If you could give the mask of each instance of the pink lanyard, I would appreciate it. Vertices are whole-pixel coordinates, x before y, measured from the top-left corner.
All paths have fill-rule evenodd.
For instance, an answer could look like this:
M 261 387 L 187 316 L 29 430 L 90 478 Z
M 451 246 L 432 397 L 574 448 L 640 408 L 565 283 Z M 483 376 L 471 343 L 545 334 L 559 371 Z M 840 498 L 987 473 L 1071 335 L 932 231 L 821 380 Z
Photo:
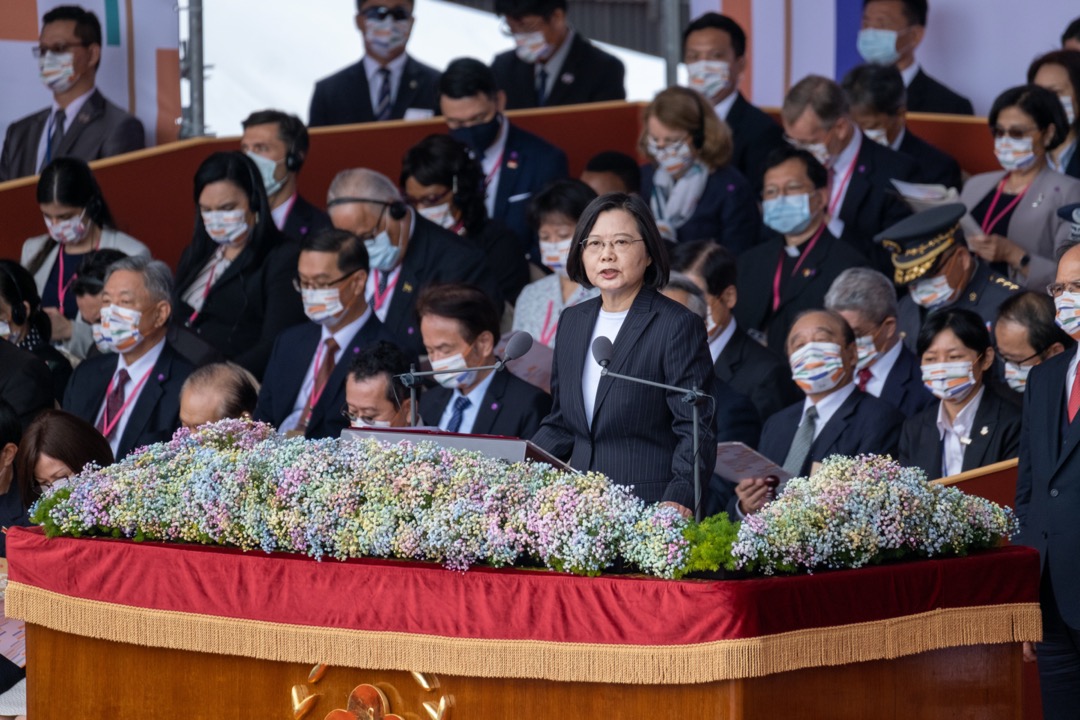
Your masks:
M 780 306 L 780 290 L 784 252 L 782 251 L 775 270 L 773 285 L 773 299 L 772 308 L 774 312 Z M 806 258 L 810 254 L 823 232 L 826 226 L 824 221 L 819 229 L 813 236 L 807 245 L 805 251 L 802 252 L 791 273 L 793 278 Z
M 485 189 L 489 187 L 495 176 L 499 172 L 505 152 L 505 146 L 498 157 L 490 173 L 487 174 L 485 178 L 484 185 Z
M 993 217 L 993 212 L 1003 192 L 1003 189 L 1010 174 L 1006 174 L 999 183 L 982 223 L 981 228 L 984 234 L 990 234 L 991 229 L 995 227 L 999 221 L 1019 203 L 1026 192 L 1028 188 L 1026 187 L 995 217 Z
M 77 271 L 66 283 L 64 280 L 64 269 L 65 263 L 64 258 L 65 254 L 62 244 L 58 249 L 58 272 L 57 287 L 58 303 L 61 314 L 64 314 L 64 304 L 66 293 L 78 276 Z M 99 249 L 100 243 L 100 236 L 95 243 L 91 252 L 95 252 Z
M 380 270 L 374 270 L 373 273 L 375 281 L 373 289 L 373 295 L 374 307 L 376 311 L 381 310 L 387 300 L 395 287 L 397 282 L 400 277 L 400 273 L 390 281 L 387 284 L 381 295 L 378 289 L 380 274 Z
M 551 322 L 554 309 L 554 301 L 549 301 L 546 315 L 539 339 L 541 344 L 550 346 L 550 342 L 556 333 L 558 325 L 558 317 L 553 324 Z
M 858 161 L 859 153 L 858 150 L 840 184 L 835 195 L 832 199 L 829 205 L 828 212 L 830 218 L 834 217 L 834 213 L 845 190 L 850 181 Z
M 224 256 L 217 256 L 211 266 L 208 277 L 202 293 L 204 307 L 213 283 L 217 265 Z M 190 316 L 187 322 L 188 326 L 192 326 L 202 310 L 195 310 Z
M 113 389 L 115 381 L 115 374 L 108 386 L 106 392 L 106 404 L 102 414 L 102 418 L 103 434 L 105 438 L 109 438 L 116 425 L 123 416 L 125 411 L 138 395 L 141 388 L 148 378 L 153 370 L 152 366 L 141 378 L 120 408 L 117 416 L 110 421 L 108 417 L 108 398 Z

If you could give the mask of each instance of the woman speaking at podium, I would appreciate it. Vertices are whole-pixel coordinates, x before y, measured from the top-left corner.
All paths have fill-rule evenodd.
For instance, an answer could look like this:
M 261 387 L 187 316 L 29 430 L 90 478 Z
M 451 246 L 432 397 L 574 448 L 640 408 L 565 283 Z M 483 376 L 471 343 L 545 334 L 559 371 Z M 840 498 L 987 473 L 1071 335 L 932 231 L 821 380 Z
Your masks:
M 607 337 L 613 345 L 607 369 L 614 373 L 684 388 L 696 388 L 712 398 L 713 371 L 703 323 L 698 316 L 658 292 L 668 281 L 669 267 L 666 249 L 647 205 L 638 196 L 611 192 L 591 202 L 578 222 L 567 261 L 568 277 L 586 288 L 598 288 L 600 296 L 565 309 L 559 321 L 551 377 L 553 407 L 532 441 L 579 470 L 601 472 L 615 482 L 632 486 L 635 494 L 647 502 L 667 502 L 689 517 L 694 505 L 694 462 L 700 463 L 702 484 L 706 486 L 716 459 L 712 409 L 709 399 L 700 402 L 700 452 L 695 460 L 691 405 L 683 401 L 684 394 L 607 376 L 591 351 L 595 338 Z

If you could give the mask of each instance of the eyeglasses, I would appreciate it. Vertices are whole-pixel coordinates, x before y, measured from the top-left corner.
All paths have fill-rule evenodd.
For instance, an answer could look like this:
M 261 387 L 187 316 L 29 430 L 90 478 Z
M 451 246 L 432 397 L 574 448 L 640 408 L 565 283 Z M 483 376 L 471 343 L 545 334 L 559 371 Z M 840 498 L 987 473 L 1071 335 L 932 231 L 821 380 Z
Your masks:
M 382 21 L 389 17 L 396 21 L 405 21 L 411 19 L 411 12 L 406 8 L 402 6 L 398 6 L 392 8 L 384 6 L 378 6 L 365 9 L 359 13 L 368 20 Z
M 783 196 L 800 195 L 808 193 L 814 189 L 801 184 L 790 184 L 785 187 L 781 188 L 774 186 L 770 186 L 765 188 L 762 194 L 763 199 L 768 200 Z
M 420 197 L 405 195 L 405 200 L 411 207 L 431 207 L 439 204 L 444 199 L 453 192 L 449 189 L 442 193 L 425 195 Z
M 1038 357 L 1043 353 L 1040 352 L 1036 352 L 1024 359 L 1017 361 L 1013 361 L 1005 357 L 1005 355 L 998 349 L 998 354 L 1006 364 L 1010 364 L 1016 367 L 1022 366 L 1026 363 Z
M 1080 281 L 1075 280 L 1067 283 L 1052 283 L 1048 285 L 1046 289 L 1048 294 L 1053 298 L 1058 298 L 1065 292 L 1075 293 L 1080 294 Z
M 1032 133 L 1037 132 L 1038 128 L 1031 127 L 1025 128 L 1014 127 L 1006 128 L 999 126 L 995 126 L 991 128 L 991 135 L 996 139 L 1000 139 L 1006 136 L 1014 140 L 1020 140 Z
M 66 53 L 71 49 L 75 47 L 86 47 L 86 43 L 77 42 L 71 43 L 62 43 L 50 46 L 44 46 L 44 45 L 32 47 L 31 51 L 34 57 L 39 59 L 47 53 L 56 54 L 62 54 Z
M 294 289 L 298 292 L 305 290 L 309 290 L 313 289 L 318 290 L 328 289 L 340 283 L 360 271 L 359 267 L 335 280 L 322 283 L 307 283 L 302 281 L 298 278 L 294 278 L 292 282 Z
M 596 254 L 600 253 L 602 249 L 612 248 L 616 254 L 623 254 L 627 252 L 632 245 L 638 242 L 643 242 L 643 238 L 618 237 L 608 241 L 596 236 L 591 236 L 584 239 L 579 243 L 585 253 L 592 254 Z
M 344 417 L 349 421 L 350 425 L 354 424 L 358 421 L 362 422 L 367 425 L 374 425 L 376 418 L 369 416 L 366 417 L 352 414 L 347 404 L 342 406 L 340 413 Z M 389 393 L 394 403 L 395 409 L 399 415 L 402 407 L 395 388 Z

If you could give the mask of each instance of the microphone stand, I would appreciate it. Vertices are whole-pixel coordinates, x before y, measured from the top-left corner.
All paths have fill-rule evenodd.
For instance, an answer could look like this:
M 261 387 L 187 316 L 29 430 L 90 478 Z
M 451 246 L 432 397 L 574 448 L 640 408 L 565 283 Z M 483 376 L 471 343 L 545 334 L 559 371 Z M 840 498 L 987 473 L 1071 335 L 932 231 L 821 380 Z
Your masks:
M 484 371 L 491 370 L 498 372 L 504 369 L 511 358 L 499 359 L 495 364 L 487 366 L 470 367 L 466 366 L 457 368 L 416 372 L 414 364 L 410 364 L 410 372 L 394 376 L 410 390 L 410 427 L 415 427 L 417 422 L 417 388 L 421 383 L 421 378 L 450 374 L 458 374 L 470 371 Z

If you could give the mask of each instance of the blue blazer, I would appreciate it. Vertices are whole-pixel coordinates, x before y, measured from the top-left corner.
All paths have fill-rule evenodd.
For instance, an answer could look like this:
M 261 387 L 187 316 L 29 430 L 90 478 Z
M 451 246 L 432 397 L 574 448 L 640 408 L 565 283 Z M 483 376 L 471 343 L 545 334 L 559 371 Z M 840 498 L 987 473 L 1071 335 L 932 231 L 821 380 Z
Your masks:
M 370 122 L 375 120 L 366 71 L 361 60 L 316 83 L 309 110 L 309 127 Z M 415 108 L 431 110 L 436 115 L 440 114 L 438 102 L 438 85 L 441 72 L 407 56 L 400 83 L 396 89 L 390 115 L 391 120 L 403 119 L 406 109 Z
M 255 420 L 267 422 L 277 427 L 291 414 L 302 387 L 307 370 L 317 351 L 322 335 L 322 328 L 313 321 L 287 328 L 277 338 L 263 379 L 254 416 Z M 345 404 L 345 381 L 352 359 L 364 348 L 381 340 L 394 341 L 393 337 L 373 313 L 350 341 L 329 379 L 325 390 L 314 407 L 305 434 L 310 439 L 338 437 L 349 421 L 340 413 Z
M 483 397 L 471 434 L 524 438 L 531 438 L 551 409 L 551 396 L 507 371 L 496 374 Z M 420 414 L 430 425 L 437 425 L 453 393 L 450 389 L 438 386 L 425 391 L 420 400 Z
M 758 242 L 762 228 L 757 199 L 749 182 L 731 163 L 713 171 L 709 176 L 703 193 L 690 219 L 676 231 L 678 242 L 684 242 L 712 239 L 738 255 Z M 642 185 L 641 194 L 647 201 L 651 199 L 654 191 L 653 178 L 656 169 L 652 164 L 642 166 Z
M 586 417 L 582 388 L 582 370 L 591 354 L 592 336 L 601 306 L 600 296 L 566 309 L 560 318 L 551 376 L 553 408 L 532 440 L 576 469 L 603 473 L 614 482 L 632 486 L 636 495 L 647 502 L 674 501 L 688 508 L 694 507 L 692 410 L 678 394 L 607 376 L 600 379 L 591 426 Z M 614 344 L 610 371 L 682 387 L 697 387 L 710 396 L 713 392 L 713 372 L 702 319 L 651 288 L 643 288 L 635 299 Z M 711 403 L 700 404 L 700 452 L 698 457 L 704 494 L 715 462 L 715 429 Z
M 568 177 L 569 173 L 566 154 L 562 150 L 536 135 L 521 129 L 510 123 L 496 190 L 493 217 L 512 230 L 521 243 L 522 252 L 539 264 L 539 247 L 535 231 L 529 226 L 527 210 L 532 197 L 554 181 Z
M 936 403 L 935 398 L 922 382 L 921 366 L 917 357 L 901 342 L 900 354 L 886 379 L 882 392 L 879 397 L 890 404 L 906 417 L 910 417 L 931 405 Z
M 182 385 L 195 367 L 173 349 L 167 339 L 161 355 L 141 390 L 117 447 L 116 460 L 120 460 L 135 449 L 152 443 L 168 441 L 179 426 L 179 398 Z M 113 352 L 86 359 L 74 370 L 64 398 L 64 409 L 93 424 L 102 408 L 109 383 L 116 371 L 119 356 Z

